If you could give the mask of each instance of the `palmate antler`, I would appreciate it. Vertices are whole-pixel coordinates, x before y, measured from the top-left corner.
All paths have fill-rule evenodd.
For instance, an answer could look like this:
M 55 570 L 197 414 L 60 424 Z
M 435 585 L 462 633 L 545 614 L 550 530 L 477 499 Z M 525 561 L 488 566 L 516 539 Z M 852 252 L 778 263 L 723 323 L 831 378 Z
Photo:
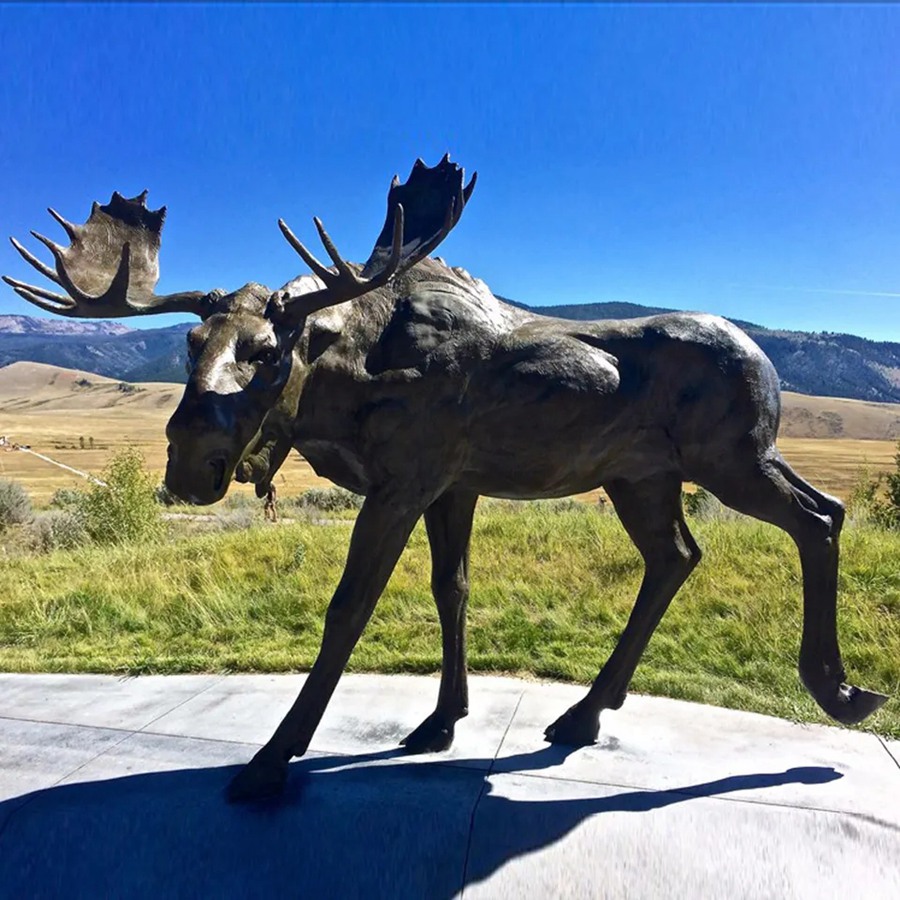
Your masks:
M 70 223 L 52 208 L 48 210 L 66 232 L 71 246 L 63 247 L 33 230 L 32 235 L 47 246 L 55 259 L 55 269 L 46 265 L 12 237 L 11 242 L 20 255 L 39 272 L 64 290 L 65 295 L 6 276 L 1 276 L 21 297 L 44 310 L 65 316 L 96 318 L 133 316 L 169 312 L 187 312 L 202 316 L 208 311 L 204 292 L 192 292 L 158 296 L 152 292 L 159 278 L 158 257 L 161 231 L 167 209 L 149 210 L 146 205 L 147 190 L 134 198 L 126 199 L 116 191 L 107 205 L 94 204 L 89 218 L 83 226 Z
M 277 316 L 297 321 L 320 309 L 348 301 L 386 284 L 394 277 L 424 259 L 441 243 L 458 221 L 476 183 L 477 172 L 464 187 L 464 170 L 450 161 L 448 153 L 437 166 L 429 168 L 418 158 L 407 180 L 403 185 L 395 175 L 389 191 L 386 221 L 370 257 L 359 273 L 342 258 L 320 220 L 316 217 L 314 222 L 324 247 L 334 264 L 333 268 L 326 267 L 305 247 L 281 219 L 279 225 L 286 239 L 325 286 L 320 290 L 295 296 L 286 290 L 276 296 L 272 312 Z

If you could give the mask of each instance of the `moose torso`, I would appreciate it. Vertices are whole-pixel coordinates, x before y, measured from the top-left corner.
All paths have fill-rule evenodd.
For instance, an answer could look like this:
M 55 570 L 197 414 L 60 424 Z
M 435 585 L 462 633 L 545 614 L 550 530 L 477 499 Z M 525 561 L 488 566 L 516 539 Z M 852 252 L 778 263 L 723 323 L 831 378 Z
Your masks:
M 528 498 L 563 496 L 593 489 L 610 479 L 664 470 L 686 476 L 716 455 L 709 431 L 719 429 L 727 443 L 762 426 L 774 436 L 778 423 L 777 379 L 770 363 L 751 340 L 728 321 L 709 315 L 674 314 L 624 321 L 579 322 L 542 317 L 497 299 L 484 283 L 437 260 L 424 260 L 389 287 L 313 317 L 294 363 L 305 372 L 295 418 L 294 445 L 320 474 L 362 494 L 391 483 L 395 491 L 408 482 L 429 490 L 455 484 L 488 496 Z

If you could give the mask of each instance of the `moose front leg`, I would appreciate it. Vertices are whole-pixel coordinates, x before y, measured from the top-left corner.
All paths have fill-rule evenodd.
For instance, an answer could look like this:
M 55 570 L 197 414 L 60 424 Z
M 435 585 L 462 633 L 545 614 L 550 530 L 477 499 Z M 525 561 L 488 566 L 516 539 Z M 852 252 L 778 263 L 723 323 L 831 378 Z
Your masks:
M 468 579 L 469 544 L 477 495 L 463 491 L 450 491 L 439 498 L 424 514 L 432 555 L 432 590 L 439 614 L 442 636 L 442 673 L 436 710 L 400 743 L 411 753 L 434 752 L 447 749 L 453 741 L 455 722 L 468 714 L 465 617 L 469 590 Z
M 373 495 L 367 498 L 357 518 L 343 575 L 326 613 L 324 633 L 319 654 L 296 701 L 269 741 L 233 780 L 228 788 L 228 799 L 233 802 L 261 799 L 281 793 L 286 779 L 289 759 L 306 751 L 347 662 L 390 576 L 416 522 L 422 513 L 422 509 Z

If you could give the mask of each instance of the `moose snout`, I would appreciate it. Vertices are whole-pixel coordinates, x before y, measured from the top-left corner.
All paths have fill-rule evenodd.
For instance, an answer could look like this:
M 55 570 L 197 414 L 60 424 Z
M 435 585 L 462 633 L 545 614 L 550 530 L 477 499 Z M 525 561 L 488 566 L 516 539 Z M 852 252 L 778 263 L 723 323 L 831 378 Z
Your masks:
M 234 470 L 243 450 L 237 428 L 223 428 L 223 417 L 211 415 L 205 410 L 180 406 L 168 424 L 166 431 L 168 442 L 168 456 L 165 479 L 166 486 L 175 495 L 189 502 L 203 505 L 213 503 L 222 498 L 226 492 Z

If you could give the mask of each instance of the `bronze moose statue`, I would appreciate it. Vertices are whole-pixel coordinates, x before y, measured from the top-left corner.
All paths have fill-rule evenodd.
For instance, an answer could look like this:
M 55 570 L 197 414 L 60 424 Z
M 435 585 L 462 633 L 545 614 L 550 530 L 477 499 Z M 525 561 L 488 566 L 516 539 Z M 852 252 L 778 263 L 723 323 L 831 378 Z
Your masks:
M 154 295 L 164 210 L 148 210 L 143 195 L 94 206 L 86 224 L 75 226 L 50 209 L 71 240 L 67 248 L 35 233 L 55 258 L 51 268 L 13 240 L 24 259 L 63 290 L 63 294 L 3 276 L 20 296 L 42 308 L 65 316 L 116 317 L 177 311 L 195 313 L 202 321 L 188 333 L 189 379 L 167 429 L 169 456 L 165 479 L 169 491 L 195 504 L 210 504 L 223 497 L 232 479 L 254 482 L 261 496 L 293 446 L 323 476 L 366 497 L 354 527 L 345 568 L 327 611 L 321 650 L 294 704 L 269 741 L 231 782 L 228 795 L 236 802 L 276 794 L 283 788 L 290 758 L 305 753 L 337 682 L 417 521 L 424 516 L 432 557 L 431 583 L 442 629 L 442 668 L 436 708 L 403 742 L 410 753 L 447 749 L 468 706 L 465 623 L 470 535 L 477 497 L 556 498 L 603 486 L 646 567 L 632 614 L 613 652 L 584 698 L 545 729 L 549 742 L 586 745 L 598 738 L 600 711 L 619 707 L 644 649 L 670 601 L 702 556 L 681 512 L 682 482 L 700 484 L 730 507 L 784 529 L 798 546 L 803 575 L 803 634 L 798 667 L 802 681 L 821 708 L 840 723 L 857 724 L 882 705 L 885 696 L 846 684 L 836 631 L 838 547 L 843 505 L 797 476 L 775 447 L 780 411 L 779 378 L 767 357 L 739 328 L 714 315 L 676 313 L 622 321 L 577 322 L 544 317 L 499 301 L 482 281 L 429 256 L 461 217 L 475 185 L 448 156 L 432 169 L 417 160 L 406 183 L 391 182 L 385 225 L 366 264 L 345 262 L 318 219 L 314 223 L 333 265 L 325 266 L 279 221 L 284 236 L 312 271 L 274 292 L 254 282 L 235 290 Z

